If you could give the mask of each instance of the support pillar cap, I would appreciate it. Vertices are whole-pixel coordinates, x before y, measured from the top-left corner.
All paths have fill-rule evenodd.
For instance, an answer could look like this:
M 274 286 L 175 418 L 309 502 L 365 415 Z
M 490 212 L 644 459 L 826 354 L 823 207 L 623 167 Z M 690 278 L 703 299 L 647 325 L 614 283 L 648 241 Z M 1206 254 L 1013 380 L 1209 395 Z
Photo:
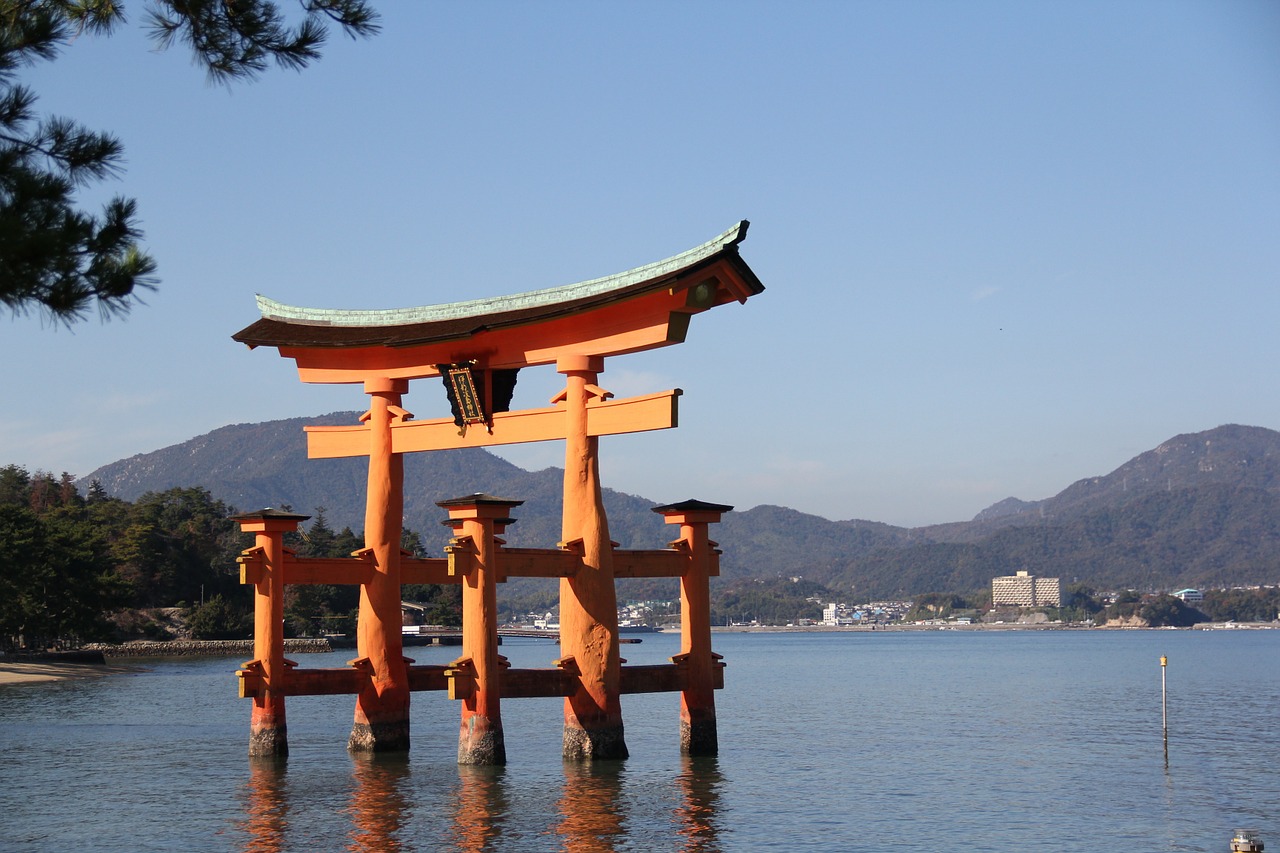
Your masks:
M 651 511 L 663 515 L 668 524 L 692 522 L 718 523 L 722 514 L 732 511 L 734 507 L 730 505 L 724 505 L 711 503 L 694 499 L 689 499 L 681 502 L 654 507 Z

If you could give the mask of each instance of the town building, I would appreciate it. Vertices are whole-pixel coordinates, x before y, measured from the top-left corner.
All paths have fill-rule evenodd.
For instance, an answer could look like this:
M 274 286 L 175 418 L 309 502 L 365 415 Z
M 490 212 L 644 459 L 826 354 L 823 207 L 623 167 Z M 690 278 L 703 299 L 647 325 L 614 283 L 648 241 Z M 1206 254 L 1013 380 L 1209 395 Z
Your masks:
M 828 626 L 844 626 L 856 624 L 857 619 L 860 618 L 860 614 L 856 617 L 850 614 L 848 607 L 843 603 L 835 603 L 833 602 L 824 607 L 823 612 L 822 624 Z
M 1022 607 L 1061 606 L 1061 586 L 1059 578 L 1047 578 L 1035 577 L 1027 571 L 1018 571 L 1015 575 L 997 577 L 992 579 L 992 594 L 993 606 L 1015 606 Z
M 1188 588 L 1173 592 L 1172 596 L 1180 599 L 1186 604 L 1194 604 L 1204 602 L 1204 593 L 1196 589 Z

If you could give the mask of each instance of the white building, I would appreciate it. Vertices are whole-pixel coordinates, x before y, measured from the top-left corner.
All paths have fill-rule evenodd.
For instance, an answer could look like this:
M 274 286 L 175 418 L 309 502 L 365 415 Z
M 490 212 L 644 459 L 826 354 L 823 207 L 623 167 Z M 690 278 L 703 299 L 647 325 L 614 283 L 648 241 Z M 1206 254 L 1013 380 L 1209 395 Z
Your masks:
M 855 619 L 848 615 L 848 608 L 846 604 L 830 603 L 823 610 L 823 615 L 822 624 L 828 626 L 846 626 L 855 624 Z
M 1018 571 L 1016 575 L 996 577 L 992 581 L 992 592 L 993 606 L 1013 606 L 1024 607 L 1061 606 L 1061 587 L 1059 578 L 1039 578 L 1031 575 L 1026 571 Z

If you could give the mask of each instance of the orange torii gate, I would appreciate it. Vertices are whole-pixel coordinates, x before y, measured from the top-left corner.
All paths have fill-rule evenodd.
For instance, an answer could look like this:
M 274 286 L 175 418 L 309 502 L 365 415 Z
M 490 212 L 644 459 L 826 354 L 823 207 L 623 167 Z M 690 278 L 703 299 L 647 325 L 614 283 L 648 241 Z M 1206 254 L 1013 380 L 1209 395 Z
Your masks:
M 504 764 L 501 698 L 565 696 L 564 756 L 573 759 L 626 757 L 620 694 L 642 692 L 681 692 L 681 750 L 691 754 L 715 754 L 717 746 L 713 690 L 723 685 L 723 664 L 711 648 L 708 577 L 718 574 L 718 552 L 707 528 L 733 507 L 692 500 L 654 508 L 682 532 L 665 550 L 625 551 L 610 540 L 599 476 L 598 437 L 676 427 L 679 389 L 616 401 L 597 382 L 607 357 L 683 342 L 692 315 L 758 294 L 765 288 L 737 252 L 749 224 L 745 220 L 711 241 L 669 259 L 601 279 L 504 297 L 401 310 L 350 311 L 291 307 L 258 296 L 262 318 L 232 337 L 250 347 L 271 346 L 295 362 L 304 383 L 361 383 L 372 404 L 356 426 L 306 427 L 310 458 L 369 457 L 364 549 L 342 559 L 299 558 L 283 546 L 283 537 L 308 517 L 271 510 L 238 516 L 242 529 L 256 534 L 256 545 L 241 556 L 242 582 L 255 586 L 255 657 L 238 672 L 242 697 L 253 698 L 250 755 L 287 755 L 285 696 L 352 693 L 358 697 L 349 749 L 360 752 L 409 749 L 409 694 L 419 690 L 445 690 L 462 704 L 460 763 Z M 441 502 L 455 535 L 444 559 L 415 559 L 401 552 L 404 453 L 540 441 L 566 441 L 562 540 L 555 549 L 507 549 L 501 535 L 519 501 L 479 494 Z M 302 669 L 283 655 L 283 589 L 286 583 L 360 584 L 356 659 L 341 669 Z M 561 656 L 550 669 L 513 670 L 498 652 L 496 584 L 514 576 L 560 578 Z M 664 666 L 624 666 L 619 651 L 614 579 L 629 577 L 680 577 L 682 651 Z M 461 583 L 463 594 L 463 654 L 449 666 L 419 666 L 403 655 L 400 608 L 401 584 Z M 549 408 L 509 411 L 516 370 L 551 363 L 567 380 Z M 411 379 L 443 377 L 453 417 L 419 422 L 400 405 Z

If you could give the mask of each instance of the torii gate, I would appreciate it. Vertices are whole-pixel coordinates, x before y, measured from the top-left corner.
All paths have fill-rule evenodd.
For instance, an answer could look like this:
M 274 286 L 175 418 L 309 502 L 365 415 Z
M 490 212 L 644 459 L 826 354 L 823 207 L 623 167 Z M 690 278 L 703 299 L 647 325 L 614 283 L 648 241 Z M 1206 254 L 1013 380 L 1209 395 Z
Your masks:
M 284 696 L 353 693 L 358 696 L 350 751 L 408 750 L 410 691 L 440 689 L 463 701 L 458 761 L 479 764 L 505 763 L 499 699 L 534 696 L 565 696 L 564 756 L 571 759 L 626 757 L 620 693 L 681 691 L 681 746 L 687 754 L 716 753 L 714 689 L 723 685 L 723 665 L 711 649 L 708 578 L 718 573 L 718 551 L 706 532 L 730 506 L 691 501 L 654 508 L 682 533 L 666 550 L 622 551 L 610 539 L 598 471 L 598 437 L 676 427 L 679 389 L 619 401 L 597 384 L 606 357 L 681 343 L 693 314 L 761 293 L 764 287 L 737 251 L 749 225 L 745 220 L 714 239 L 679 255 L 606 278 L 503 297 L 408 309 L 353 311 L 290 307 L 258 296 L 262 318 L 231 337 L 251 347 L 270 346 L 295 362 L 304 383 L 361 383 L 372 404 L 357 426 L 306 427 L 310 458 L 369 457 L 364 549 L 345 559 L 300 559 L 282 546 L 282 537 L 308 517 L 268 510 L 237 517 L 244 530 L 256 533 L 256 545 L 241 556 L 242 582 L 255 585 L 255 658 L 238 671 L 242 696 L 254 699 L 249 754 L 287 755 Z M 445 559 L 414 559 L 401 552 L 404 453 L 560 439 L 566 442 L 562 539 L 557 549 L 506 549 L 499 538 L 517 501 L 479 494 L 442 502 L 456 535 Z M 358 583 L 361 587 L 356 658 L 347 669 L 301 669 L 283 657 L 283 587 L 285 583 Z M 553 670 L 513 670 L 497 652 L 496 584 L 510 576 L 560 577 L 561 656 Z M 669 666 L 623 667 L 619 649 L 614 580 L 620 577 L 681 577 L 682 648 Z M 417 666 L 403 656 L 399 588 L 406 583 L 461 583 L 463 588 L 463 653 L 448 667 Z M 508 411 L 517 369 L 552 363 L 567 381 L 550 408 Z M 443 377 L 453 417 L 418 422 L 400 406 L 411 379 Z

